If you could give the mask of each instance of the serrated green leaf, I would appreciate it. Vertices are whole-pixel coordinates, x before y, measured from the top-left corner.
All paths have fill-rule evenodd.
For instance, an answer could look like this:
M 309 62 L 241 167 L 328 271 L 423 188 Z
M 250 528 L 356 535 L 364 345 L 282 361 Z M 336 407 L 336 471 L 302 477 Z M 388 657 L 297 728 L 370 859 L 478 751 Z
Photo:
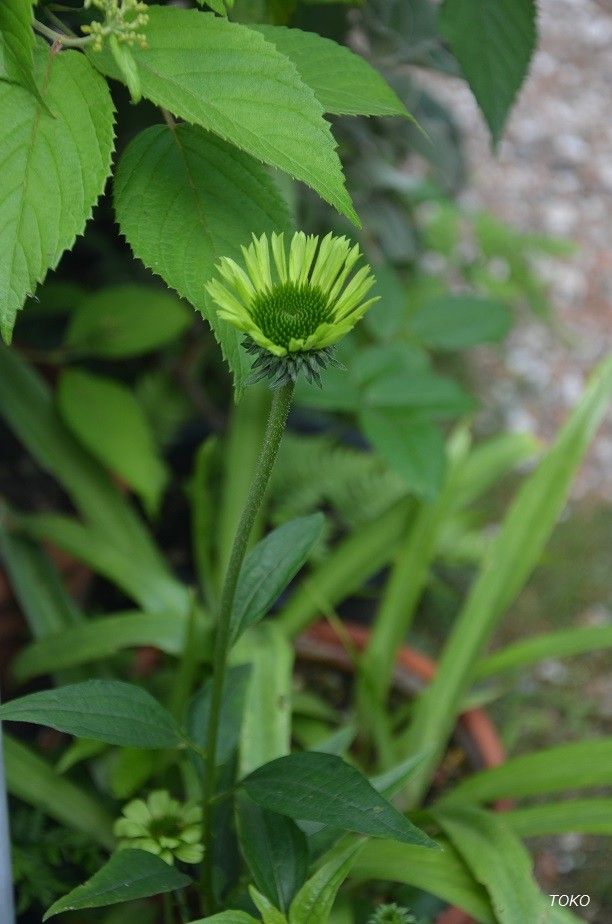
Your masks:
M 323 823 L 339 829 L 380 837 L 392 837 L 403 842 L 432 847 L 436 844 L 411 823 L 389 802 L 380 795 L 360 772 L 335 755 L 310 751 L 291 754 L 274 760 L 251 773 L 240 784 L 253 800 L 263 807 L 295 819 Z
M 0 720 L 24 722 L 47 726 L 69 734 L 114 744 L 157 749 L 178 747 L 183 740 L 180 730 L 171 715 L 144 689 L 124 682 L 107 680 L 92 680 L 30 694 L 13 700 L 0 706 Z
M 231 618 L 232 636 L 234 641 L 249 627 L 261 619 L 304 564 L 312 548 L 321 537 L 325 522 L 324 514 L 316 513 L 311 515 L 294 519 L 272 531 L 249 552 L 240 571 Z
M 3 58 L 3 66 L 0 70 L 0 78 L 15 82 L 26 88 L 40 100 L 40 93 L 34 77 L 34 35 L 32 27 L 33 19 L 32 11 L 34 0 L 4 0 L 0 6 L 0 52 Z
M 426 346 L 435 350 L 449 350 L 464 349 L 481 343 L 501 341 L 510 329 L 512 318 L 510 311 L 502 302 L 472 295 L 454 295 L 448 294 L 426 301 L 410 319 L 410 332 Z
M 10 341 L 15 318 L 25 299 L 44 278 L 48 269 L 55 267 L 63 251 L 72 245 L 77 235 L 81 234 L 109 174 L 113 144 L 113 104 L 105 81 L 96 73 L 83 55 L 71 50 L 51 57 L 47 44 L 40 42 L 35 47 L 34 64 L 36 79 L 44 91 L 44 98 L 53 115 L 27 91 L 17 85 L 0 82 L 0 124 L 12 127 L 0 139 L 0 160 L 3 164 L 3 181 L 0 193 L 0 326 L 4 340 Z
M 205 282 L 211 277 L 215 262 L 222 256 L 240 257 L 240 245 L 248 242 L 252 233 L 290 230 L 290 219 L 286 206 L 263 167 L 245 153 L 197 127 L 184 125 L 171 129 L 162 125 L 152 127 L 139 134 L 123 152 L 116 174 L 114 192 L 116 213 L 121 230 L 138 258 L 200 311 L 210 324 L 235 378 L 237 390 L 242 387 L 250 371 L 250 361 L 240 345 L 241 336 L 233 326 L 219 318 L 205 291 Z
M 440 11 L 440 27 L 452 50 L 488 124 L 494 144 L 499 141 L 510 109 L 526 75 L 536 42 L 536 4 L 534 0 L 465 0 L 445 0 Z
M 282 170 L 313 187 L 323 198 L 358 225 L 359 221 L 346 190 L 334 139 L 315 94 L 301 79 L 293 63 L 261 36 L 245 26 L 208 13 L 181 9 L 151 6 L 146 31 L 147 49 L 131 49 L 139 72 L 143 96 L 188 122 L 213 132 L 258 159 Z M 107 75 L 122 79 L 109 53 L 102 52 L 91 59 Z
M 113 848 L 112 819 L 101 805 L 100 800 L 63 777 L 46 761 L 28 747 L 4 732 L 3 737 L 4 757 L 8 792 L 69 828 L 83 832 L 95 842 L 106 848 Z
M 354 53 L 348 48 L 318 34 L 284 26 L 258 25 L 252 26 L 294 63 L 303 81 L 313 89 L 325 112 L 340 115 L 410 116 L 405 106 L 381 75 L 362 57 Z
M 157 512 L 168 477 L 166 467 L 159 454 L 149 422 L 130 389 L 115 380 L 76 369 L 69 369 L 62 374 L 57 391 L 58 407 L 63 420 L 82 445 L 109 470 L 118 475 L 140 496 L 146 509 L 153 515 Z
M 119 851 L 112 855 L 108 862 L 88 880 L 54 903 L 43 917 L 43 922 L 62 912 L 87 908 L 96 908 L 177 890 L 183 888 L 191 883 L 191 879 L 153 854 L 144 851 L 131 849 Z
M 172 295 L 149 286 L 133 285 L 119 285 L 106 287 L 82 299 L 71 316 L 65 339 L 65 346 L 79 354 L 113 359 L 139 355 L 156 349 L 174 340 L 191 324 L 192 316 L 187 307 Z

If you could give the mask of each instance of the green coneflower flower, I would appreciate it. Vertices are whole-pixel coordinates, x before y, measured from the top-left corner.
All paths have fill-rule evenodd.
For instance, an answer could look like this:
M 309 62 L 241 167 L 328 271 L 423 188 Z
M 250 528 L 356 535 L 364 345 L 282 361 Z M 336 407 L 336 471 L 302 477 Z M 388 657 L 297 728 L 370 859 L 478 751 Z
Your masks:
M 202 834 L 202 811 L 200 806 L 192 803 L 183 804 L 172 798 L 166 790 L 158 790 L 150 793 L 146 801 L 139 799 L 133 800 L 123 807 L 123 816 L 115 822 L 114 832 L 118 839 L 118 849 L 140 849 L 158 855 L 167 863 L 172 865 L 176 859 L 186 863 L 198 863 L 203 859 Z
M 378 298 L 365 299 L 375 280 L 367 264 L 352 273 L 361 255 L 358 245 L 352 245 L 346 237 L 336 237 L 330 233 L 323 238 L 298 232 L 294 234 L 287 249 L 283 234 L 272 234 L 270 242 L 264 233 L 243 249 L 244 268 L 229 257 L 222 257 L 216 268 L 220 279 L 212 279 L 205 287 L 218 307 L 218 314 L 246 334 L 244 346 L 255 358 L 253 379 L 270 378 L 272 386 L 279 386 L 297 377 L 302 370 L 309 380 L 320 384 L 320 372 L 331 359 L 331 347 L 349 331 Z

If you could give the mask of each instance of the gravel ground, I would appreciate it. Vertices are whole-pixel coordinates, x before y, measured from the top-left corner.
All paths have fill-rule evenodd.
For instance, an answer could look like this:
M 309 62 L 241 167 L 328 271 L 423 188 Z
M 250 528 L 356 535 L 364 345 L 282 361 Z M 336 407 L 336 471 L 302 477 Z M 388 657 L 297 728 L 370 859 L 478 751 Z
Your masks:
M 578 245 L 575 255 L 565 260 L 543 261 L 540 269 L 550 284 L 555 325 L 548 327 L 527 316 L 515 328 L 502 358 L 487 350 L 476 356 L 475 366 L 492 409 L 510 429 L 531 430 L 549 439 L 579 396 L 589 371 L 612 347 L 612 123 L 610 113 L 612 78 L 612 0 L 540 0 L 540 45 L 496 157 L 490 153 L 487 131 L 467 85 L 436 75 L 425 78 L 438 97 L 450 105 L 465 134 L 471 180 L 464 198 L 466 205 L 482 207 L 524 231 L 546 233 L 570 239 Z M 591 493 L 612 502 L 612 414 L 604 425 L 575 486 L 575 498 Z

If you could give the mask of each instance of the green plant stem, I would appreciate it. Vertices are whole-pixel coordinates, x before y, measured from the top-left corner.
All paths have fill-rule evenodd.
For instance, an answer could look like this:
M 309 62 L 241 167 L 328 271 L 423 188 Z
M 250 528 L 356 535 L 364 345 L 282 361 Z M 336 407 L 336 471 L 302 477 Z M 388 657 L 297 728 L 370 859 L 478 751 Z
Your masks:
M 294 388 L 291 383 L 278 388 L 274 393 L 260 455 L 249 491 L 235 534 L 222 591 L 215 636 L 211 699 L 206 748 L 205 771 L 203 786 L 203 837 L 205 852 L 202 879 L 202 889 L 206 912 L 211 915 L 215 910 L 215 900 L 213 886 L 213 833 L 212 828 L 215 785 L 217 744 L 223 689 L 231 640 L 231 618 L 237 584 L 252 528 L 263 501 L 285 428 Z
M 74 37 L 53 29 L 34 19 L 33 26 L 36 31 L 51 41 L 55 43 L 57 42 L 66 47 L 75 48 L 82 48 L 93 42 L 94 36 Z

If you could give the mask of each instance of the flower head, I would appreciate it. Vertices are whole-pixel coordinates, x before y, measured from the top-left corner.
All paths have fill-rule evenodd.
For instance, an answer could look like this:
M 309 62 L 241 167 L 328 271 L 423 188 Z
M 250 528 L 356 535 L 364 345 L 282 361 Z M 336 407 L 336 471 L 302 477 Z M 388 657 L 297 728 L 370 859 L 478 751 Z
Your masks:
M 273 377 L 273 384 L 281 384 L 304 371 L 308 378 L 319 381 L 319 372 L 330 359 L 330 348 L 349 331 L 377 299 L 366 297 L 374 282 L 369 266 L 365 265 L 353 272 L 361 255 L 358 245 L 352 245 L 346 237 L 336 237 L 330 233 L 323 238 L 296 232 L 287 248 L 283 234 L 272 233 L 270 241 L 264 233 L 242 249 L 244 268 L 231 258 L 223 256 L 216 267 L 219 278 L 213 279 L 205 286 L 218 307 L 218 314 L 246 334 L 245 347 L 257 357 L 254 366 L 257 377 Z
M 416 924 L 416 919 L 406 908 L 393 903 L 389 904 L 383 904 L 379 906 L 370 918 L 368 924 Z
M 146 801 L 139 799 L 133 800 L 123 807 L 123 816 L 115 822 L 114 833 L 119 838 L 118 845 L 119 849 L 131 848 L 144 850 L 159 856 L 167 863 L 173 865 L 175 858 L 186 863 L 198 863 L 203 859 L 202 834 L 202 816 L 201 807 L 191 803 L 183 804 L 172 798 L 166 790 L 158 790 L 150 793 Z

